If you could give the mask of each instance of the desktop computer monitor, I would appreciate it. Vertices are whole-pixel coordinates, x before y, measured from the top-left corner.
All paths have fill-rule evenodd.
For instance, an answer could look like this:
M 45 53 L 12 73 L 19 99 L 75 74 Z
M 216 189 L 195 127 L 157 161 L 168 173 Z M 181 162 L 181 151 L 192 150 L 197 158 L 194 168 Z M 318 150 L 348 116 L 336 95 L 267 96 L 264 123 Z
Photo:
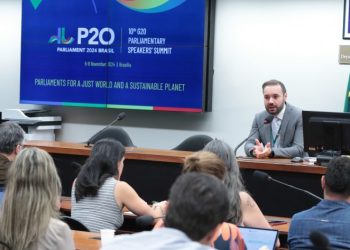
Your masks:
M 304 151 L 308 153 L 310 157 L 315 157 L 321 155 L 335 156 L 342 155 L 350 155 L 350 113 L 313 111 L 302 111 L 303 124 L 304 144 Z

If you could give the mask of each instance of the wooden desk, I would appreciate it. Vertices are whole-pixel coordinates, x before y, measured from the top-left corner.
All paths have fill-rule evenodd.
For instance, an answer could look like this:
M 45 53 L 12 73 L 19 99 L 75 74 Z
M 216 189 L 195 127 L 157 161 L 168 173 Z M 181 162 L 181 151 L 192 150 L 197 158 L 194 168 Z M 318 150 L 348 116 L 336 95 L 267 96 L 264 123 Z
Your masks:
M 172 184 L 181 172 L 184 158 L 192 152 L 168 150 L 137 148 L 127 148 L 126 151 L 122 180 L 127 181 L 137 192 L 143 199 L 149 203 L 153 201 L 158 201 L 167 199 L 170 188 Z M 86 147 L 82 144 L 63 142 L 35 141 L 27 141 L 25 144 L 26 147 L 32 146 L 41 148 L 50 153 L 54 160 L 62 182 L 62 194 L 65 196 L 71 196 L 71 186 L 79 171 L 77 164 L 72 164 L 72 162 L 83 164 L 90 153 L 91 148 Z
M 296 212 L 304 210 L 316 204 L 317 201 L 299 192 L 284 187 L 272 182 L 266 183 L 259 183 L 252 175 L 255 170 L 265 171 L 274 178 L 310 191 L 322 197 L 322 190 L 320 184 L 321 175 L 326 171 L 324 167 L 310 165 L 302 163 L 291 163 L 289 159 L 256 159 L 239 157 L 238 161 L 247 189 L 258 203 L 264 214 L 272 214 L 284 217 L 290 217 Z M 181 173 L 182 165 L 185 157 L 192 153 L 183 151 L 137 148 L 127 148 L 126 153 L 125 167 L 123 172 L 122 179 L 128 182 L 137 191 L 139 195 L 149 203 L 167 199 L 169 190 L 176 177 Z M 75 162 L 83 164 L 90 152 L 91 148 L 87 148 L 83 144 L 63 142 L 33 141 L 28 141 L 24 146 L 33 146 L 41 148 L 50 153 L 53 157 L 62 182 L 64 196 L 71 196 L 71 186 L 79 170 L 70 163 Z
M 247 157 L 238 157 L 237 159 L 239 163 L 240 169 L 249 169 L 265 171 L 265 170 L 272 171 L 280 171 L 294 173 L 310 174 L 314 174 L 321 175 L 325 173 L 326 168 L 321 166 L 313 165 L 304 162 L 302 163 L 294 163 L 289 159 L 276 158 L 270 159 L 258 159 Z
M 60 200 L 60 210 L 61 212 L 70 216 L 71 212 L 71 197 L 62 196 Z
M 237 157 L 241 169 L 252 169 L 291 172 L 301 173 L 324 174 L 326 168 L 321 166 L 316 166 L 303 163 L 293 163 L 288 159 L 281 159 L 277 158 L 273 159 L 257 159 L 246 157 Z M 153 149 L 134 147 L 128 147 L 126 150 L 126 159 L 139 160 L 144 160 L 162 162 L 183 163 L 185 157 L 191 154 L 193 152 L 171 150 Z M 43 149 L 52 154 L 80 156 L 89 156 L 92 147 L 86 147 L 84 144 L 55 141 L 27 141 L 25 144 L 26 147 L 38 147 Z
M 191 152 L 171 150 L 151 149 L 135 147 L 127 147 L 126 150 L 126 159 L 155 161 L 162 162 L 183 163 L 183 160 L 186 156 L 191 154 Z M 57 154 L 79 156 L 84 156 L 86 157 L 90 155 L 91 147 L 87 147 L 83 144 L 78 143 L 74 143 L 55 141 L 27 141 L 25 144 L 26 147 L 37 147 L 41 148 L 45 150 L 51 154 Z
M 269 222 L 273 229 L 278 230 L 280 235 L 288 235 L 291 218 L 275 216 L 265 216 L 265 217 Z
M 80 250 L 99 250 L 101 246 L 101 240 L 97 239 L 96 238 L 96 237 L 100 237 L 100 234 L 98 233 L 89 232 L 77 231 L 73 230 L 73 237 L 75 245 L 75 249 Z

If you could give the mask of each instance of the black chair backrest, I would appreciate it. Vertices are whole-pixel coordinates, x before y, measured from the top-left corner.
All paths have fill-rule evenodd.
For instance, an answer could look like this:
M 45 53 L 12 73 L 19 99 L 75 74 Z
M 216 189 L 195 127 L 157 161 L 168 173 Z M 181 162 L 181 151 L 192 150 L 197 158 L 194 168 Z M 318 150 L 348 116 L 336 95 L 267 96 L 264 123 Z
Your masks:
M 92 144 L 96 143 L 98 140 L 106 138 L 111 138 L 119 141 L 123 146 L 128 147 L 133 147 L 135 146 L 132 141 L 128 134 L 123 128 L 117 126 L 113 126 L 106 128 L 102 133 L 98 132 L 96 135 L 97 135 L 95 139 L 95 135 L 90 138 L 94 138 L 89 142 Z M 100 133 L 98 136 L 97 134 L 99 133 Z
M 190 151 L 199 151 L 203 149 L 207 143 L 208 143 L 213 140 L 213 138 L 207 135 L 194 135 L 192 136 L 191 136 L 186 139 L 173 149 L 173 150 Z
M 65 222 L 69 226 L 71 230 L 85 231 L 89 232 L 89 230 L 84 224 L 77 220 L 72 218 L 73 217 L 67 216 L 60 216 L 60 219 Z

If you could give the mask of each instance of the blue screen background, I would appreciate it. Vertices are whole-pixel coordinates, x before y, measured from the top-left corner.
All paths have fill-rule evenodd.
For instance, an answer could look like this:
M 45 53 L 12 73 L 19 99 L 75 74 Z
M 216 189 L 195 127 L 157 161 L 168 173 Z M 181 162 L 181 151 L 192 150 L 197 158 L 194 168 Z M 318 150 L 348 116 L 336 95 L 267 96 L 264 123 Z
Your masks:
M 204 96 L 206 85 L 203 75 L 205 74 L 207 45 L 205 20 L 207 8 L 205 0 L 188 0 L 174 8 L 163 12 L 149 13 L 140 12 L 128 8 L 116 1 L 96 1 L 96 12 L 92 1 L 80 0 L 62 0 L 58 1 L 48 0 L 42 1 L 35 10 L 30 0 L 24 0 L 22 4 L 22 29 L 20 103 L 36 103 L 58 105 L 68 105 L 72 103 L 106 105 L 120 105 L 180 108 L 188 109 L 203 110 L 205 100 Z M 89 44 L 88 40 L 95 34 L 91 33 L 78 44 L 78 28 L 95 29 L 99 31 L 106 27 L 110 28 L 116 36 L 112 44 L 103 45 L 97 37 L 93 40 L 99 44 Z M 160 44 L 130 44 L 129 39 L 157 38 L 166 42 Z M 58 40 L 60 30 L 64 29 L 64 39 L 74 38 L 73 42 L 69 44 L 63 44 L 63 40 L 48 43 L 51 36 L 56 36 Z M 131 83 L 162 85 L 162 89 L 140 89 L 131 88 Z M 137 53 L 129 53 L 129 47 L 141 48 L 146 47 L 152 50 L 151 54 Z M 110 33 L 106 32 L 102 35 L 102 40 L 109 41 Z M 156 54 L 155 51 L 165 48 L 168 53 Z M 75 52 L 68 52 L 61 50 L 80 49 L 85 51 Z M 102 82 L 102 87 L 96 85 Z

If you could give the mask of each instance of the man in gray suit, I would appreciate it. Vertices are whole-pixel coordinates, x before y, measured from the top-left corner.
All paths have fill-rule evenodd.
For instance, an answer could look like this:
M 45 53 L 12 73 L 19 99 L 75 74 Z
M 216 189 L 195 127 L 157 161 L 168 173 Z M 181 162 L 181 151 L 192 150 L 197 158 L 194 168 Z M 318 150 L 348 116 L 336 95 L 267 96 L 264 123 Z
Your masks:
M 248 156 L 252 156 L 258 158 L 276 157 L 291 158 L 298 156 L 303 156 L 304 147 L 303 140 L 302 113 L 300 109 L 286 102 L 287 98 L 286 88 L 282 82 L 275 80 L 271 80 L 264 83 L 262 87 L 264 98 L 265 111 L 260 112 L 255 116 L 249 136 L 249 137 L 245 145 L 245 151 Z

